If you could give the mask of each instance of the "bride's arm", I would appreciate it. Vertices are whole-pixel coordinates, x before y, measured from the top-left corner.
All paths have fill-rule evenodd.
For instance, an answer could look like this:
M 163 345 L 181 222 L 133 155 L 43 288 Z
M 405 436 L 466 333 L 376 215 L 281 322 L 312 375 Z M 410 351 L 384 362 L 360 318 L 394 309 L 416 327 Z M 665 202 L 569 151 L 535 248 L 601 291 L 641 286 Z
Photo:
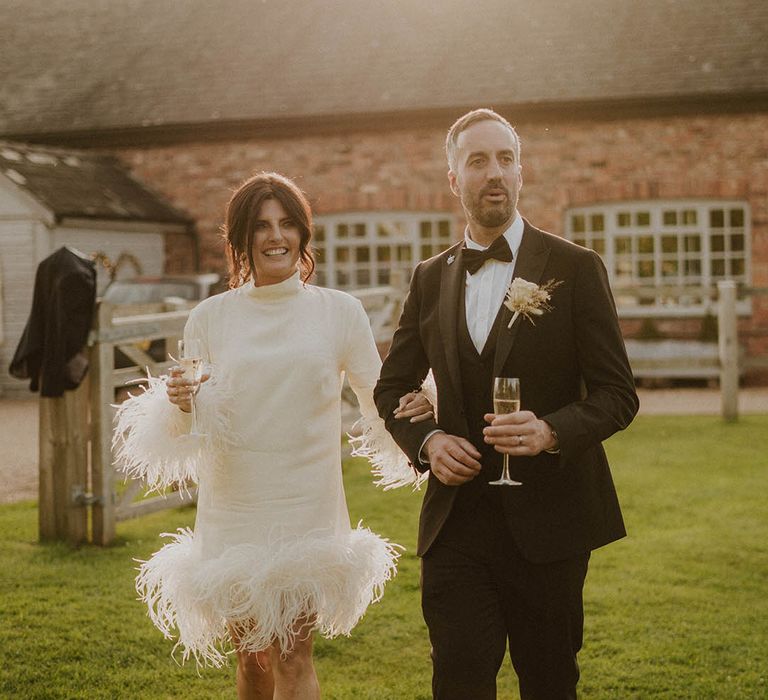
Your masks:
M 373 398 L 373 391 L 379 376 L 381 361 L 375 344 L 368 317 L 359 301 L 355 300 L 346 316 L 345 328 L 339 334 L 344 340 L 342 355 L 342 368 L 347 374 L 350 386 L 356 395 L 360 406 L 361 417 L 356 425 L 359 435 L 349 437 L 353 450 L 352 455 L 366 457 L 371 464 L 372 472 L 377 478 L 375 483 L 387 489 L 407 485 L 418 486 L 423 479 L 422 475 L 412 468 L 406 455 L 402 452 L 386 429 L 384 422 L 379 416 Z M 402 420 L 410 420 L 415 416 L 417 420 L 426 420 L 433 417 L 432 403 L 420 393 L 413 392 L 401 398 L 401 408 L 396 416 Z
M 167 377 L 148 377 L 142 390 L 117 406 L 112 444 L 117 468 L 130 477 L 144 480 L 149 490 L 159 490 L 175 484 L 197 481 L 201 466 L 213 458 L 213 440 L 199 441 L 185 439 L 190 430 L 190 415 L 169 400 L 167 389 Z M 193 312 L 187 322 L 184 332 L 184 338 L 206 338 L 204 328 Z M 206 393 L 212 393 L 207 386 Z

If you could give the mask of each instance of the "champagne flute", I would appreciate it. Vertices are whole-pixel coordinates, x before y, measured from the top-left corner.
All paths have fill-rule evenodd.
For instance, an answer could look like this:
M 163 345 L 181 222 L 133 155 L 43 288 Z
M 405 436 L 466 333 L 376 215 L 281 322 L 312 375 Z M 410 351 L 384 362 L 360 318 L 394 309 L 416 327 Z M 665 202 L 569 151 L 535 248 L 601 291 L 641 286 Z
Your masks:
M 206 437 L 206 434 L 199 431 L 197 421 L 196 398 L 205 369 L 204 356 L 202 342 L 198 339 L 178 340 L 178 361 L 180 366 L 184 371 L 182 376 L 186 380 L 193 382 L 191 389 L 191 429 L 189 435 L 193 437 Z
M 494 413 L 498 415 L 512 413 L 520 410 L 521 403 L 520 396 L 520 383 L 518 378 L 497 377 L 494 381 L 493 399 L 494 405 Z M 501 478 L 495 481 L 488 482 L 492 485 L 521 486 L 522 482 L 516 481 L 510 478 L 509 471 L 509 455 L 503 452 L 503 470 Z

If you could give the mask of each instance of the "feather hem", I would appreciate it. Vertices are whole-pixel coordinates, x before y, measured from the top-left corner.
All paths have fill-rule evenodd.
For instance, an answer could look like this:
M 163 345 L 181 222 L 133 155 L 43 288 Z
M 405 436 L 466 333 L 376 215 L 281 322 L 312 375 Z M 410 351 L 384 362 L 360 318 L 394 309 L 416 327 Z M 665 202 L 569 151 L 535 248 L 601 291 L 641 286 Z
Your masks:
M 226 661 L 227 647 L 232 645 L 230 625 L 238 637 L 238 650 L 254 652 L 263 650 L 276 643 L 283 653 L 289 652 L 301 630 L 296 630 L 296 620 L 314 619 L 314 628 L 327 638 L 349 634 L 370 605 L 380 599 L 386 582 L 394 577 L 400 547 L 359 526 L 344 537 L 311 536 L 270 545 L 243 544 L 230 547 L 217 559 L 204 560 L 199 556 L 194 533 L 187 528 L 165 536 L 174 538 L 141 566 L 136 580 L 137 592 L 148 607 L 150 618 L 167 639 L 179 638 L 174 649 L 180 648 L 183 662 L 193 656 L 198 664 L 220 666 Z

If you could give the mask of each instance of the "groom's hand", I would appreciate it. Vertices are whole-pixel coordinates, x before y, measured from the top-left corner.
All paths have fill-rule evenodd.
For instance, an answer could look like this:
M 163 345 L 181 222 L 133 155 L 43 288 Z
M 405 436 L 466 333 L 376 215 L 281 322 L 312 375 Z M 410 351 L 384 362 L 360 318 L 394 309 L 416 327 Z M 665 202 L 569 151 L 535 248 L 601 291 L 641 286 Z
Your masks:
M 431 436 L 424 447 L 429 460 L 431 470 L 442 483 L 451 486 L 459 485 L 470 481 L 479 474 L 481 467 L 479 460 L 482 454 L 467 440 L 461 437 L 439 432 Z
M 535 414 L 530 411 L 519 411 L 514 413 L 502 414 L 485 414 L 484 418 L 490 425 L 483 430 L 485 442 L 492 445 L 496 451 L 513 456 L 534 456 L 545 450 L 550 450 L 556 447 L 556 441 L 551 427 L 544 421 L 537 418 Z

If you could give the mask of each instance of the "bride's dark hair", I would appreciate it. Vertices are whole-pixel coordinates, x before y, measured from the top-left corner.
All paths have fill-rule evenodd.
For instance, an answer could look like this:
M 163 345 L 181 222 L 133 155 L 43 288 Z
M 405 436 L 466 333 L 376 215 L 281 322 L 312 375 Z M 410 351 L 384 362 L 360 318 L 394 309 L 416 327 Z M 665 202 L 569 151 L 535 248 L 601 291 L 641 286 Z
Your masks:
M 305 195 L 291 179 L 274 172 L 261 172 L 242 183 L 233 194 L 226 207 L 225 222 L 222 230 L 225 241 L 229 270 L 229 288 L 235 288 L 240 286 L 256 275 L 253 257 L 254 222 L 258 219 L 263 203 L 269 199 L 274 199 L 280 203 L 289 217 L 294 220 L 300 231 L 299 266 L 302 281 L 307 281 L 315 270 L 315 260 L 311 249 L 312 225 L 312 215 L 310 205 Z

